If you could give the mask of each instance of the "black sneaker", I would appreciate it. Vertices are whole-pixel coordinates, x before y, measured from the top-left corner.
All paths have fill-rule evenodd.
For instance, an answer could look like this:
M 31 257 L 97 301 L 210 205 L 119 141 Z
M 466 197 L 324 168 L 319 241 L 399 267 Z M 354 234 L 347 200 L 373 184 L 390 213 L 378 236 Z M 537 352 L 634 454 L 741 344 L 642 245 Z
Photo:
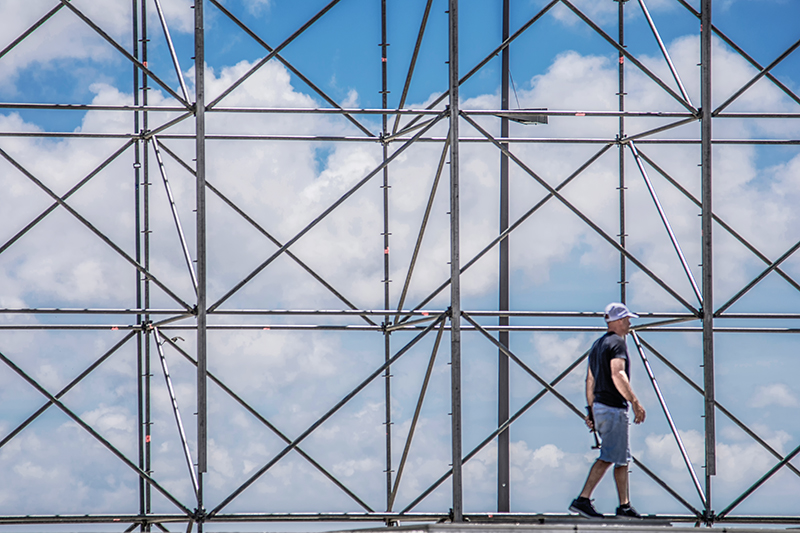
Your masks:
M 569 511 L 575 512 L 586 518 L 595 518 L 600 519 L 605 517 L 596 511 L 590 499 L 583 497 L 579 497 L 574 499 L 569 507 Z
M 616 512 L 616 517 L 629 518 L 642 518 L 640 514 L 628 503 L 627 504 L 617 507 Z

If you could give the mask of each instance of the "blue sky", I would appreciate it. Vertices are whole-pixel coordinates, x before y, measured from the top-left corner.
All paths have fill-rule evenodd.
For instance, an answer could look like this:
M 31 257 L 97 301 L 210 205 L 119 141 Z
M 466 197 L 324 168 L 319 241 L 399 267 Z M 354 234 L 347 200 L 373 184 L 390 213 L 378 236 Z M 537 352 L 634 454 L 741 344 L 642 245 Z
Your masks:
M 379 334 L 216 329 L 209 337 L 210 369 L 287 434 L 295 437 L 383 361 L 383 337 Z M 208 180 L 283 243 L 380 163 L 380 147 L 373 143 L 210 141 Z M 136 477 L 62 414 L 52 410 L 0 450 L 0 472 L 10 483 L 0 490 L 0 514 L 136 512 Z M 0 255 L 0 307 L 118 308 L 134 306 L 134 269 L 61 208 Z M 510 236 L 513 310 L 597 311 L 619 296 L 619 255 L 564 206 L 550 201 Z M 0 101 L 19 103 L 131 104 L 132 66 L 64 8 L 22 45 L 0 58 Z M 616 110 L 617 52 L 561 6 L 545 16 L 511 46 L 511 70 L 520 106 L 569 111 Z M 800 154 L 795 146 L 718 146 L 714 148 L 715 212 L 772 260 L 797 242 L 800 231 Z M 783 454 L 799 442 L 796 335 L 721 333 L 716 336 L 717 399 Z M 343 0 L 281 54 L 343 107 L 380 108 L 380 3 L 375 0 Z M 574 415 L 548 395 L 512 427 L 512 512 L 562 512 L 579 489 L 592 459 L 590 436 Z M 362 310 L 383 307 L 382 190 L 372 180 L 291 249 Z M 378 380 L 304 442 L 302 447 L 377 509 L 384 509 L 383 385 Z M 213 386 L 207 502 L 211 508 L 282 448 L 281 441 Z M 128 343 L 64 399 L 66 403 L 130 457 L 136 458 L 135 343 Z M 441 151 L 441 143 L 414 144 L 390 166 L 391 302 L 396 307 Z M 55 392 L 122 338 L 124 331 L 2 331 L 0 350 Z M 230 511 L 252 512 L 361 510 L 293 453 L 233 502 Z M 764 66 L 796 42 L 800 5 L 792 0 L 716 0 L 713 23 Z M 445 334 L 395 510 L 404 507 L 447 469 L 449 448 L 449 357 Z M 209 192 L 209 294 L 213 303 L 275 251 L 275 245 Z M 61 195 L 123 145 L 121 139 L 43 139 L 2 136 L 0 147 Z M 462 144 L 462 263 L 497 236 L 499 155 L 492 146 Z M 134 255 L 133 156 L 129 148 L 68 201 L 128 254 Z M 627 153 L 629 250 L 693 305 L 697 303 L 634 164 Z M 223 305 L 223 309 L 338 309 L 343 305 L 288 257 L 281 257 Z M 696 506 L 700 506 L 631 340 L 633 384 L 649 411 L 648 422 L 632 431 L 633 452 Z M 464 449 L 469 451 L 496 427 L 496 349 L 475 332 L 464 343 Z M 211 100 L 264 56 L 264 51 L 211 4 L 206 4 L 207 88 Z M 776 461 L 718 413 L 719 462 L 712 507 L 719 511 Z M 194 298 L 157 168 L 151 151 L 151 269 L 186 302 Z M 699 105 L 699 20 L 675 0 L 646 2 L 695 105 Z M 133 118 L 125 112 L 0 110 L 0 131 L 131 133 Z M 334 116 L 209 114 L 209 133 L 362 136 L 351 123 Z M 618 151 L 614 146 L 562 193 L 609 235 L 617 235 Z M 233 107 L 326 107 L 320 96 L 273 60 L 220 104 Z M 191 503 L 191 493 L 154 346 L 154 476 L 181 499 Z M 272 46 L 277 46 L 325 5 L 326 1 L 231 0 L 223 4 Z M 435 0 L 406 106 L 422 108 L 447 89 L 447 22 L 445 1 Z M 589 347 L 597 331 L 513 333 L 511 349 L 546 379 L 552 379 Z M 405 308 L 415 305 L 448 277 L 447 175 L 442 178 Z M 393 464 L 396 469 L 433 342 L 429 335 L 393 367 Z M 398 104 L 425 1 L 388 1 L 389 108 Z M 702 398 L 652 354 L 648 355 L 699 474 L 702 470 Z M 500 43 L 500 1 L 463 0 L 461 4 L 460 69 L 464 74 Z M 50 204 L 50 199 L 3 159 L 0 246 Z M 718 225 L 715 229 L 715 304 L 721 306 L 765 266 Z M 698 281 L 700 226 L 697 207 L 650 166 L 646 167 Z M 513 151 L 554 187 L 600 149 L 602 145 L 520 144 Z M 700 193 L 699 149 L 692 145 L 643 144 L 638 148 L 696 197 Z M 552 117 L 548 126 L 512 126 L 515 137 L 614 138 L 617 118 Z M 5 367 L 0 370 L 0 433 L 4 436 L 42 403 L 41 396 Z M 492 443 L 466 466 L 465 512 L 494 510 L 496 447 Z M 697 333 L 654 332 L 641 335 L 697 383 L 702 383 L 702 347 Z M 743 514 L 796 514 L 797 475 L 784 470 L 736 509 Z M 463 275 L 463 309 L 496 310 L 498 256 L 494 249 Z M 800 295 L 774 272 L 729 310 L 797 313 Z M 637 1 L 626 3 L 626 41 L 630 52 L 675 88 Z M 797 139 L 800 129 L 795 119 L 752 121 L 719 118 L 714 124 L 716 139 Z M 719 104 L 757 72 L 717 38 L 714 42 L 714 103 Z M 193 91 L 192 11 L 187 1 L 162 0 L 182 70 Z M 130 2 L 73 0 L 121 45 L 131 49 Z M 680 312 L 686 310 L 639 270 L 629 264 L 629 302 L 635 312 Z M 497 57 L 461 87 L 463 109 L 499 109 L 500 65 Z M 626 79 L 630 110 L 682 111 L 682 107 L 631 66 Z M 729 111 L 798 113 L 798 104 L 766 80 L 759 81 Z M 193 451 L 194 367 L 169 345 L 165 349 Z M 53 5 L 45 0 L 0 6 L 0 47 L 4 47 Z M 193 179 L 176 161 L 164 157 L 172 189 L 194 257 Z M 631 478 L 634 503 L 643 513 L 682 513 L 686 511 L 636 468 Z M 152 5 L 148 4 L 149 67 L 175 90 L 180 88 Z M 511 169 L 512 222 L 545 196 L 544 189 L 517 167 Z M 2 314 L 0 323 L 129 324 L 132 316 L 56 317 Z M 611 36 L 617 36 L 616 2 L 576 1 Z M 213 317 L 213 324 L 279 325 L 317 322 L 315 317 Z M 540 389 L 516 366 L 512 371 L 512 413 Z M 193 133 L 190 122 L 165 131 L 164 145 L 191 164 L 194 143 L 168 135 Z M 800 52 L 795 52 L 771 72 L 792 90 L 800 92 Z M 512 0 L 512 33 L 543 7 L 543 0 Z M 563 325 L 601 328 L 600 319 L 521 319 L 514 325 Z M 583 365 L 558 386 L 561 392 L 581 408 Z M 447 482 L 416 509 L 445 512 L 450 506 Z M 697 139 L 698 127 L 694 123 L 659 136 L 672 139 Z M 597 489 L 598 508 L 614 510 L 611 482 Z M 629 119 L 628 134 L 661 125 L 660 119 Z M 154 288 L 152 307 L 175 310 L 176 301 Z M 194 355 L 194 332 L 173 328 L 183 349 Z M 154 86 L 148 94 L 153 105 L 174 105 L 166 91 Z M 800 279 L 800 259 L 790 257 L 780 268 Z M 749 321 L 747 325 L 795 327 L 793 320 Z M 411 332 L 392 335 L 393 353 L 411 339 Z M 427 306 L 431 311 L 447 307 L 447 290 Z M 381 121 L 364 115 L 358 119 L 377 133 Z M 173 512 L 168 501 L 155 497 L 155 511 Z M 487 117 L 478 122 L 498 134 L 499 121 Z M 152 113 L 152 124 L 161 124 L 176 114 Z M 364 324 L 360 320 L 335 318 L 325 323 Z M 429 135 L 443 137 L 447 126 L 437 124 Z M 480 136 L 464 122 L 462 136 Z

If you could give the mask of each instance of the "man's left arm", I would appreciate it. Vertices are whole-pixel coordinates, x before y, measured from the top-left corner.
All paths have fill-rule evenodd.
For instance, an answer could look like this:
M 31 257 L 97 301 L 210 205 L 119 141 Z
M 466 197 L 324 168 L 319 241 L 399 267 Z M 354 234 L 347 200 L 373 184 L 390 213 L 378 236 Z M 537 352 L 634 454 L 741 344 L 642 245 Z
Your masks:
M 644 422 L 646 415 L 645 410 L 634 393 L 627 375 L 625 371 L 625 359 L 621 358 L 613 358 L 610 363 L 612 380 L 615 386 L 624 399 L 631 403 L 634 413 L 634 423 L 638 424 Z

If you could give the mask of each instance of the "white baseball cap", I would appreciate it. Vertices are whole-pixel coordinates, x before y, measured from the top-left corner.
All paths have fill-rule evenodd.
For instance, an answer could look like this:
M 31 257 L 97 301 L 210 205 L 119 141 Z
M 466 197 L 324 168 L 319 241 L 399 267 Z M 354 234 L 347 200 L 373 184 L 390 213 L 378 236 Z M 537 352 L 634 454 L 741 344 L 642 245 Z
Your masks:
M 607 323 L 612 322 L 626 317 L 635 318 L 639 316 L 629 311 L 627 307 L 623 304 L 614 302 L 607 305 L 605 309 L 605 319 Z

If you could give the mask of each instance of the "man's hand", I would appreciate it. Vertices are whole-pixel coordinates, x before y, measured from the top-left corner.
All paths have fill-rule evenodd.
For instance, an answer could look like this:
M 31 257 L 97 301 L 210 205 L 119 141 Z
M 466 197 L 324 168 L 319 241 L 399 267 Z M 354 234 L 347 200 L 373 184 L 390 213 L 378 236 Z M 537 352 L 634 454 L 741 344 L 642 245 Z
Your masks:
M 587 426 L 590 430 L 594 430 L 594 427 L 593 408 L 591 404 L 586 406 L 587 415 L 585 418 L 585 422 Z
M 587 426 L 590 430 L 593 430 L 594 428 L 594 424 L 592 419 L 591 418 L 587 416 L 585 419 L 585 422 Z
M 643 423 L 646 417 L 646 412 L 643 406 L 639 402 L 637 398 L 632 402 L 632 406 L 634 414 L 634 423 L 637 424 Z

